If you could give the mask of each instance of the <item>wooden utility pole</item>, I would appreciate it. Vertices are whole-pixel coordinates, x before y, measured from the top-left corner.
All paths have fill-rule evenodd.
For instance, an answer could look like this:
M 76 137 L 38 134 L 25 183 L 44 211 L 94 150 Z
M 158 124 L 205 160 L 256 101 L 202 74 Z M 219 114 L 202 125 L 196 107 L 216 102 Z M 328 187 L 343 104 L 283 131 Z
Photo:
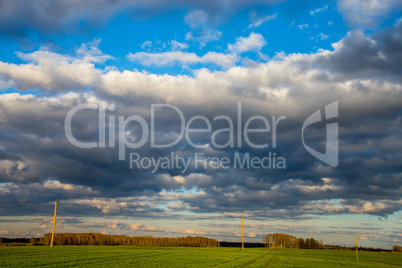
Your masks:
M 54 246 L 53 245 L 54 235 L 56 220 L 57 205 L 57 201 L 55 201 L 55 205 L 54 216 L 53 227 L 51 241 L 50 247 Z
M 243 219 L 243 215 L 242 217 L 242 251 L 244 251 L 244 230 Z
M 356 253 L 357 263 L 358 261 L 358 253 L 357 240 L 357 234 L 355 234 L 356 246 Z

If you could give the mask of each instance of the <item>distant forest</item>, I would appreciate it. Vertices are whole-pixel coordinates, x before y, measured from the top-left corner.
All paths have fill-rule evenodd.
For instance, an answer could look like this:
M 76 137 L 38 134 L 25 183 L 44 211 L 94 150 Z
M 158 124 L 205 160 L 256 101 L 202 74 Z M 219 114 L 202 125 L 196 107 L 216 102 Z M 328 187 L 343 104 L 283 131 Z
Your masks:
M 266 247 L 273 248 L 285 248 L 308 249 L 322 249 L 324 246 L 322 241 L 315 240 L 314 238 L 309 238 L 305 239 L 296 237 L 288 234 L 279 233 L 275 233 L 273 234 L 268 234 L 263 237 L 263 241 L 266 246 Z
M 219 247 L 219 243 L 217 240 L 204 237 L 190 237 L 192 236 L 173 238 L 164 238 L 148 236 L 135 236 L 131 237 L 118 235 L 106 235 L 98 233 L 56 233 L 54 237 L 53 245 L 111 245 L 140 246 L 173 247 Z M 50 245 L 51 239 L 51 234 L 47 233 L 43 237 L 37 238 L 0 238 L 0 245 L 7 246 L 40 245 Z
M 278 233 L 268 234 L 263 237 L 263 242 L 266 247 L 273 248 L 284 248 L 307 249 L 320 249 L 343 250 L 356 250 L 356 247 L 350 247 L 334 245 L 324 245 L 322 241 L 315 240 L 314 238 L 307 238 L 305 239 L 296 237 L 288 234 Z M 391 250 L 379 248 L 365 247 L 358 247 L 358 251 L 365 251 L 386 252 L 390 252 Z M 402 252 L 402 247 L 394 246 L 391 252 L 398 252 Z
M 98 233 L 56 233 L 54 239 L 54 245 L 115 245 L 138 246 L 182 247 L 241 247 L 241 242 L 218 242 L 217 240 L 199 236 L 193 237 L 192 236 L 173 238 L 169 238 L 146 236 L 135 236 L 131 237 L 118 235 L 106 235 Z M 349 250 L 355 250 L 355 247 L 349 247 L 334 245 L 323 245 L 323 242 L 310 238 L 305 239 L 286 234 L 278 233 L 268 234 L 263 237 L 263 243 L 244 243 L 246 247 L 258 247 L 279 248 L 314 249 Z M 14 246 L 37 245 L 50 245 L 51 237 L 50 232 L 39 238 L 0 238 L 0 246 Z M 358 247 L 359 251 L 399 252 L 398 253 L 402 252 L 402 247 L 395 245 L 391 250 L 379 248 L 365 247 Z
M 116 235 L 107 235 L 96 233 L 55 233 L 53 245 L 116 245 L 139 246 L 154 246 L 177 247 L 219 247 L 219 243 L 217 240 L 204 237 L 192 237 L 164 238 L 148 236 L 134 236 L 132 237 Z M 46 245 L 50 245 L 51 239 L 51 234 L 49 233 L 44 235 L 42 244 Z

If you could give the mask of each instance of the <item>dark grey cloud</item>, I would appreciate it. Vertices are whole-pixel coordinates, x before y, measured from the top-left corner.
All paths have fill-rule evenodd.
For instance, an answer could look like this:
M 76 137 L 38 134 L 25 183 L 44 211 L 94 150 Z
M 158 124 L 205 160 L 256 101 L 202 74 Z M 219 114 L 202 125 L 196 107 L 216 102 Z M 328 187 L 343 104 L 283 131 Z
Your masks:
M 394 79 L 400 79 L 398 70 L 402 69 L 401 68 L 402 53 L 400 49 L 402 42 L 402 24 L 399 20 L 393 27 L 374 34 L 372 37 L 367 37 L 362 31 L 352 31 L 344 38 L 339 42 L 334 45 L 335 49 L 335 53 L 321 56 L 313 63 L 318 64 L 320 67 L 327 68 L 331 71 L 339 72 L 351 76 L 358 74 L 364 74 L 369 78 L 375 73 L 381 73 L 387 76 L 386 79 L 389 79 L 389 76 L 394 76 Z
M 282 2 L 279 0 L 261 0 L 245 1 L 241 0 L 221 1 L 208 0 L 206 1 L 197 1 L 193 0 L 189 1 L 177 0 L 171 1 L 153 0 L 144 2 L 139 0 L 92 0 L 84 1 L 62 0 L 57 1 L 51 0 L 47 0 L 31 1 L 27 0 L 5 1 L 0 1 L 0 33 L 7 34 L 24 35 L 30 30 L 36 30 L 42 33 L 67 32 L 73 32 L 78 30 L 83 27 L 101 27 L 105 26 L 107 22 L 119 14 L 127 14 L 131 16 L 135 19 L 140 19 L 148 16 L 175 10 L 203 10 L 209 13 L 216 21 L 218 17 L 234 15 L 237 10 L 255 5 L 270 5 Z
M 200 71 L 193 77 L 159 76 L 127 71 L 123 72 L 114 70 L 102 72 L 91 65 L 85 70 L 96 73 L 94 80 L 88 79 L 91 92 L 37 95 L 6 94 L 0 97 L 0 201 L 60 201 L 65 215 L 134 215 L 140 217 L 179 217 L 174 212 L 221 213 L 222 217 L 232 217 L 228 213 L 246 212 L 254 219 L 280 218 L 293 219 L 309 219 L 322 215 L 366 213 L 381 216 L 389 215 L 401 209 L 402 181 L 401 171 L 402 153 L 401 129 L 402 107 L 399 50 L 401 28 L 399 23 L 370 37 L 358 32 L 352 32 L 335 45 L 334 51 L 327 51 L 309 55 L 289 55 L 280 60 L 272 61 L 250 68 L 240 67 L 221 72 Z M 277 146 L 268 150 L 286 158 L 287 170 L 241 169 L 197 169 L 192 164 L 184 174 L 180 168 L 158 171 L 130 169 L 128 161 L 118 161 L 118 148 L 81 149 L 72 145 L 66 138 L 64 131 L 64 121 L 69 110 L 79 103 L 97 103 L 103 101 L 117 105 L 115 112 L 107 112 L 106 116 L 122 116 L 139 115 L 150 121 L 152 103 L 172 103 L 181 109 L 187 119 L 200 114 L 213 122 L 212 131 L 228 127 L 225 121 L 213 121 L 214 116 L 225 115 L 232 119 L 237 130 L 237 101 L 241 101 L 243 122 L 254 114 L 267 117 L 284 115 L 288 118 L 279 124 Z M 301 144 L 301 125 L 309 115 L 335 100 L 339 100 L 339 166 L 335 168 L 327 166 L 309 154 Z M 215 148 L 195 149 L 183 140 L 171 148 L 161 149 L 151 148 L 149 141 L 139 149 L 127 149 L 126 155 L 133 152 L 146 157 L 169 157 L 173 153 L 193 158 L 195 153 L 203 152 L 206 157 L 225 156 L 232 158 L 236 154 L 264 157 L 268 151 L 249 147 L 242 137 L 242 146 L 233 148 Z M 73 133 L 80 141 L 92 141 L 98 138 L 98 112 L 87 110 L 76 115 L 73 121 Z M 166 110 L 160 110 L 157 115 L 156 132 L 157 142 L 166 143 L 173 140 L 179 127 L 179 118 Z M 15 204 L 0 208 L 7 215 L 43 214 L 51 210 L 52 203 L 42 207 L 31 204 Z M 320 151 L 325 147 L 326 133 L 325 121 L 311 126 L 306 133 L 306 143 Z M 200 144 L 210 143 L 210 135 L 193 135 L 191 139 Z M 140 136 L 138 124 L 130 124 L 127 136 L 136 137 Z M 253 141 L 259 144 L 272 141 L 265 135 L 253 135 Z M 229 138 L 223 133 L 218 140 L 223 143 Z M 44 84 L 38 81 L 44 92 L 50 91 Z M 24 89 L 37 87 L 26 82 Z M 10 76 L 10 81 L 27 78 Z M 192 127 L 204 127 L 198 122 Z M 67 64 L 67 71 L 75 67 Z
M 338 11 L 343 15 L 344 19 L 350 27 L 364 29 L 371 29 L 375 28 L 383 22 L 387 18 L 391 16 L 393 12 L 397 11 L 401 9 L 401 5 L 400 1 L 394 0 L 390 0 L 382 1 L 378 0 L 368 1 L 359 1 L 337 0 Z

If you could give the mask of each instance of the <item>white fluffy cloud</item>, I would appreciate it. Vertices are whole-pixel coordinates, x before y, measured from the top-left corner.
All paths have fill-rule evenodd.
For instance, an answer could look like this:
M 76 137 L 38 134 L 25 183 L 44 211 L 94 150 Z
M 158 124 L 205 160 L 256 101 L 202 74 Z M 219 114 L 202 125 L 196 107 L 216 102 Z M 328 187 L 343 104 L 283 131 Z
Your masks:
M 253 33 L 253 32 L 247 37 L 240 37 L 236 39 L 236 43 L 232 44 L 228 44 L 228 50 L 235 53 L 241 53 L 251 51 L 258 51 L 267 44 L 266 43 L 266 42 L 262 35 L 258 33 Z
M 223 67 L 224 68 L 229 68 L 235 66 L 240 59 L 239 54 L 250 51 L 257 52 L 261 55 L 260 51 L 262 47 L 266 45 L 266 41 L 261 34 L 252 32 L 248 37 L 240 37 L 236 39 L 236 43 L 228 45 L 229 54 L 219 53 L 210 51 L 202 56 L 199 56 L 194 53 L 183 52 L 177 50 L 182 50 L 188 48 L 188 44 L 178 42 L 171 39 L 170 43 L 173 51 L 156 53 L 143 52 L 129 53 L 126 58 L 134 62 L 138 62 L 146 66 L 165 66 L 179 63 L 184 66 L 196 64 L 210 64 Z M 191 40 L 193 36 L 188 36 L 185 40 Z M 199 40 L 200 42 L 205 44 L 205 42 Z
M 222 36 L 222 32 L 218 30 L 210 28 L 206 28 L 201 31 L 197 33 L 189 32 L 186 35 L 186 41 L 195 41 L 199 43 L 200 44 L 200 48 L 203 48 L 207 43 L 220 40 L 221 36 Z
M 174 52 L 176 50 L 181 50 L 185 49 L 189 47 L 189 45 L 185 43 L 181 43 L 177 41 L 173 40 L 172 40 L 169 42 L 171 46 L 171 48 Z
M 209 15 L 204 11 L 200 10 L 194 10 L 196 11 L 189 12 L 184 18 L 184 22 L 188 25 L 193 29 L 201 28 L 208 24 L 209 19 Z
M 223 33 L 218 30 L 214 28 L 216 27 L 211 26 L 211 18 L 210 14 L 205 11 L 201 10 L 195 10 L 190 12 L 184 17 L 184 22 L 193 30 L 186 34 L 186 41 L 191 41 L 199 43 L 200 48 L 202 48 L 208 43 L 214 41 L 218 41 L 221 37 Z
M 178 51 L 171 51 L 173 52 L 152 53 L 140 52 L 134 53 L 130 53 L 126 56 L 129 60 L 141 63 L 142 65 L 149 66 L 153 65 L 156 66 L 164 66 L 173 64 L 178 63 L 184 65 L 190 65 L 199 63 L 204 64 L 212 64 L 226 68 L 233 67 L 238 60 L 237 55 L 229 54 L 225 54 L 213 52 L 209 52 L 201 57 L 196 55 L 195 53 L 189 53 Z
M 334 45 L 334 51 L 323 50 L 313 54 L 294 54 L 286 55 L 280 54 L 271 61 L 252 67 L 233 67 L 240 57 L 235 54 L 225 54 L 209 52 L 202 56 L 191 53 L 176 51 L 160 53 L 149 53 L 141 52 L 128 54 L 128 59 L 146 65 L 164 66 L 175 63 L 184 65 L 203 64 L 212 64 L 229 68 L 225 71 L 210 71 L 206 69 L 200 69 L 194 72 L 194 77 L 189 76 L 159 75 L 134 71 L 100 70 L 89 60 L 99 60 L 93 56 L 73 57 L 42 50 L 28 54 L 19 55 L 31 63 L 18 65 L 0 62 L 0 74 L 7 79 L 2 82 L 11 83 L 22 89 L 43 88 L 49 90 L 67 90 L 77 87 L 89 86 L 94 90 L 113 95 L 131 98 L 150 97 L 176 103 L 204 103 L 209 105 L 225 101 L 229 102 L 241 97 L 259 107 L 270 103 L 269 109 L 281 111 L 286 107 L 289 111 L 300 111 L 298 107 L 307 107 L 313 100 L 301 97 L 314 93 L 322 99 L 336 99 L 348 94 L 348 100 L 358 100 L 361 92 L 353 90 L 358 83 L 368 89 L 367 100 L 374 101 L 383 88 L 400 88 L 395 81 L 382 81 L 380 74 L 378 80 L 368 83 L 366 77 L 349 77 L 351 72 L 344 72 L 344 66 L 340 64 L 351 59 L 351 55 L 358 55 L 366 50 L 377 57 L 370 56 L 363 65 L 359 65 L 357 60 L 353 60 L 353 68 L 357 72 L 363 68 L 382 68 L 384 62 L 388 54 L 382 54 L 374 40 L 367 38 L 360 32 L 352 32 L 346 37 Z M 239 53 L 252 50 L 259 50 L 266 42 L 260 34 L 251 33 L 249 37 L 240 37 L 235 44 L 230 44 L 229 49 Z M 395 98 L 391 98 L 384 101 L 392 103 Z M 365 60 L 364 56 L 359 56 L 360 62 Z M 399 91 L 391 91 L 391 94 L 399 94 Z M 102 57 L 102 53 L 96 52 Z
M 368 0 L 364 1 L 358 0 L 338 0 L 338 9 L 344 16 L 351 26 L 356 27 L 369 28 L 373 27 L 385 17 L 391 13 L 395 7 L 402 7 L 402 2 L 397 0 Z
M 111 56 L 103 54 L 98 48 L 100 40 L 95 40 L 94 42 L 84 44 L 76 50 L 76 56 L 65 55 L 52 52 L 46 49 L 42 49 L 31 53 L 17 53 L 18 57 L 27 62 L 26 64 L 14 64 L 0 61 L 0 73 L 3 78 L 0 84 L 7 86 L 11 85 L 16 88 L 21 90 L 30 89 L 44 89 L 52 91 L 61 91 L 81 89 L 85 87 L 90 86 L 99 81 L 101 71 L 95 68 L 95 63 L 100 63 L 112 58 Z

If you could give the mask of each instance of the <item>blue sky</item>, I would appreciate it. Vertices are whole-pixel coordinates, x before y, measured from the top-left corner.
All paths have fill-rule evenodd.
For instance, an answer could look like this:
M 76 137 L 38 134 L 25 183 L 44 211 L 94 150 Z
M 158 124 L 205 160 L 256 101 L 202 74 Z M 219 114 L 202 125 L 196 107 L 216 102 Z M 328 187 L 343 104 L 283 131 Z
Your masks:
M 199 10 L 191 11 L 181 9 L 137 19 L 129 14 L 120 14 L 109 21 L 104 21 L 95 28 L 90 28 L 83 22 L 84 27 L 79 30 L 68 30 L 64 32 L 49 33 L 44 36 L 36 29 L 27 29 L 23 36 L 17 38 L 13 35 L 9 36 L 3 36 L 4 40 L 1 55 L 3 59 L 9 62 L 21 63 L 20 59 L 15 55 L 15 51 L 30 52 L 46 47 L 50 48 L 56 52 L 70 54 L 74 48 L 97 39 L 103 40 L 98 47 L 101 51 L 114 57 L 113 65 L 119 68 L 146 70 L 154 73 L 189 74 L 189 70 L 173 64 L 156 68 L 133 63 L 126 59 L 127 53 L 146 52 L 165 52 L 179 49 L 172 46 L 173 40 L 185 45 L 184 52 L 195 53 L 200 57 L 210 51 L 221 53 L 228 53 L 228 44 L 234 44 L 239 37 L 246 37 L 254 32 L 262 35 L 266 43 L 260 50 L 268 59 L 274 57 L 276 53 L 310 53 L 315 52 L 319 49 L 331 49 L 331 43 L 338 41 L 350 30 L 345 24 L 341 14 L 337 13 L 337 6 L 335 2 L 321 3 L 305 3 L 300 6 L 295 3 L 285 2 L 277 5 L 265 5 L 234 11 L 229 15 L 216 15 L 217 18 L 210 18 L 211 14 Z M 265 60 L 252 52 L 244 52 L 242 57 L 258 61 Z M 212 68 L 220 67 L 210 64 L 205 67 Z M 191 23 L 188 18 L 192 18 L 198 21 Z M 204 65 L 200 64 L 193 68 L 199 68 Z M 206 41 L 202 41 L 202 37 L 206 37 Z
M 246 216 L 246 241 L 260 242 L 264 234 L 278 232 L 319 239 L 328 244 L 353 245 L 354 233 L 358 234 L 361 245 L 388 248 L 401 243 L 402 174 L 401 163 L 402 81 L 400 73 L 402 58 L 402 5 L 397 1 L 388 0 L 352 1 L 281 1 L 277 0 L 175 1 L 168 4 L 159 0 L 146 2 L 93 0 L 84 2 L 43 0 L 35 1 L 18 0 L 12 2 L 0 1 L 0 121 L 0 237 L 39 236 L 51 230 L 52 202 L 58 200 L 60 204 L 57 231 L 62 232 L 88 231 L 113 234 L 169 236 L 202 235 L 228 241 L 239 241 L 241 215 Z M 129 143 L 139 142 L 144 129 L 138 122 L 128 122 L 125 129 L 112 128 L 109 122 L 136 115 L 150 126 L 152 104 L 175 105 L 183 114 L 187 123 L 195 115 L 194 128 L 206 128 L 205 120 L 212 122 L 211 132 L 228 128 L 227 122 L 213 120 L 218 116 L 226 116 L 236 129 L 253 116 L 261 116 L 251 128 L 261 128 L 264 116 L 270 125 L 269 133 L 250 133 L 252 143 L 269 144 L 263 149 L 253 148 L 244 136 L 234 133 L 237 146 L 215 146 L 214 139 L 221 145 L 229 140 L 227 133 L 190 134 L 168 148 L 153 148 L 148 135 L 143 146 L 136 148 L 125 146 L 126 160 L 119 160 L 119 145 L 122 139 Z M 193 161 L 188 169 L 181 168 L 163 169 L 130 168 L 130 153 L 136 153 L 144 159 L 169 158 L 171 154 L 193 160 L 196 154 L 235 161 L 236 156 L 262 158 L 274 153 L 286 161 L 286 169 L 250 168 L 196 168 Z M 303 122 L 313 113 L 336 101 L 338 115 L 330 122 L 339 124 L 338 162 L 335 166 L 316 158 L 304 148 L 301 134 Z M 80 149 L 70 142 L 65 127 L 68 112 L 79 104 L 116 106 L 106 111 L 106 147 Z M 72 120 L 72 135 L 81 142 L 97 141 L 101 132 L 98 112 L 87 109 L 77 113 Z M 176 113 L 166 107 L 156 112 L 156 141 L 166 144 L 177 138 L 180 122 Z M 322 121 L 305 131 L 305 141 L 313 150 L 325 151 L 326 125 Z M 277 147 L 273 145 L 272 116 L 286 116 L 278 125 Z M 241 102 L 242 124 L 238 124 L 238 106 Z M 195 148 L 188 139 L 205 148 Z M 114 137 L 117 147 L 109 146 Z M 34 202 L 46 202 L 40 208 Z

